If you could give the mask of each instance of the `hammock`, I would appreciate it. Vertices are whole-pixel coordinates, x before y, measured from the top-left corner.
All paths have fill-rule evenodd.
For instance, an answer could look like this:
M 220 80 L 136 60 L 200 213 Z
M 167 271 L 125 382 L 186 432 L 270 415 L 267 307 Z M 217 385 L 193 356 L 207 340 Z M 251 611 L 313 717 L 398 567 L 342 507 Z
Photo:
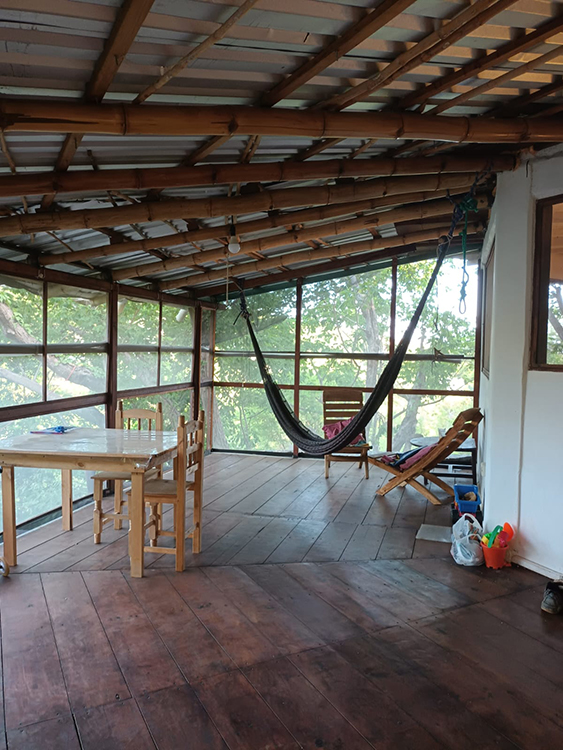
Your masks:
M 471 210 L 475 210 L 474 191 L 482 175 L 478 175 L 468 194 L 458 203 L 454 203 L 451 226 L 447 235 L 440 238 L 437 251 L 437 261 L 428 283 L 406 330 L 373 390 L 362 408 L 342 430 L 339 434 L 330 439 L 325 439 L 315 434 L 298 419 L 273 378 L 269 367 L 261 350 L 252 325 L 244 294 L 241 288 L 240 295 L 241 315 L 246 321 L 268 400 L 276 418 L 286 435 L 302 451 L 313 456 L 321 456 L 338 451 L 349 446 L 354 439 L 365 432 L 367 426 L 379 409 L 392 388 L 399 373 L 412 337 L 423 311 L 452 240 L 455 229 L 459 221 Z

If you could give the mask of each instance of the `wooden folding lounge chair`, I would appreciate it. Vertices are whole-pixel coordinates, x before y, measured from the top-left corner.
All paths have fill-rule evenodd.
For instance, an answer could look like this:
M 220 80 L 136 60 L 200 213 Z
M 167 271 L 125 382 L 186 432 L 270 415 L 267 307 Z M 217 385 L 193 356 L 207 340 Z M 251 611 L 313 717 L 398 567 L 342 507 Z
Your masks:
M 454 495 L 453 488 L 430 471 L 457 449 L 466 439 L 472 435 L 476 427 L 483 418 L 478 408 L 472 408 L 460 413 L 449 430 L 436 444 L 432 449 L 405 471 L 387 464 L 382 461 L 377 457 L 370 456 L 368 460 L 374 465 L 394 475 L 394 478 L 385 483 L 375 494 L 383 496 L 393 489 L 399 486 L 410 485 L 419 492 L 434 505 L 441 505 L 440 500 L 423 484 L 417 481 L 417 477 L 421 477 L 433 483 L 446 492 L 450 497 Z

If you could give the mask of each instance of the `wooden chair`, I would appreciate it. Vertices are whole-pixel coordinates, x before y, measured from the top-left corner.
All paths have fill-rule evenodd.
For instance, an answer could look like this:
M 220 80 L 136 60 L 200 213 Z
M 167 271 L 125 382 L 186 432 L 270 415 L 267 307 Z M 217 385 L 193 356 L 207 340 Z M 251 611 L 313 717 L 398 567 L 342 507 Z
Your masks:
M 145 503 L 150 509 L 149 519 L 145 526 L 149 536 L 149 546 L 144 546 L 144 551 L 159 554 L 175 554 L 175 571 L 183 571 L 185 567 L 185 538 L 192 538 L 192 551 L 198 554 L 201 550 L 201 521 L 203 488 L 204 412 L 200 411 L 197 419 L 186 423 L 183 416 L 179 417 L 178 434 L 178 455 L 174 462 L 174 479 L 165 479 L 159 478 L 150 480 L 145 483 Z M 163 530 L 162 525 L 162 507 L 166 504 L 173 504 L 173 530 Z M 193 492 L 193 526 L 185 532 L 186 492 Z M 158 546 L 158 536 L 174 537 L 174 547 Z
M 125 504 L 123 500 L 124 482 L 130 480 L 130 474 L 125 472 L 98 472 L 91 477 L 94 481 L 93 497 L 94 501 L 94 542 L 97 544 L 101 543 L 101 536 L 104 525 L 113 521 L 115 530 L 121 529 L 123 520 L 128 520 L 128 513 L 123 511 Z M 117 429 L 143 429 L 163 431 L 163 423 L 162 404 L 158 402 L 156 411 L 145 409 L 135 409 L 123 410 L 123 401 L 119 401 L 116 413 L 115 425 Z M 106 481 L 115 481 L 114 506 L 113 512 L 104 512 L 102 507 L 103 495 L 103 486 Z M 158 467 L 148 474 L 148 476 L 161 476 L 162 468 Z
M 332 389 L 323 392 L 323 425 L 331 424 L 354 417 L 361 409 L 363 405 L 363 394 L 353 389 Z M 368 452 L 372 447 L 366 443 L 359 445 L 350 445 L 331 454 L 325 455 L 325 478 L 329 477 L 330 463 L 335 462 L 358 462 L 359 468 L 364 467 L 365 479 L 369 478 Z
M 410 485 L 419 492 L 434 505 L 442 504 L 429 488 L 416 480 L 418 476 L 436 485 L 450 496 L 454 495 L 453 488 L 430 471 L 457 449 L 466 439 L 472 435 L 483 417 L 478 408 L 472 408 L 460 413 L 449 430 L 428 453 L 406 470 L 402 471 L 381 461 L 379 457 L 369 456 L 370 463 L 394 475 L 394 478 L 390 480 L 375 493 L 381 497 L 398 486 Z

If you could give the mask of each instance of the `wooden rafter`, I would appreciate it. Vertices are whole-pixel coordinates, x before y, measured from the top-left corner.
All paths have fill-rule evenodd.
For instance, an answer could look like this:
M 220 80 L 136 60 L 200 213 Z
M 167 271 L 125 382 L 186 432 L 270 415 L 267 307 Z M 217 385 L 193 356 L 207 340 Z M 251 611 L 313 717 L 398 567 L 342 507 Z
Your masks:
M 419 202 L 446 196 L 447 190 L 415 192 L 406 194 L 352 202 L 337 203 L 329 206 L 310 208 L 284 213 L 272 213 L 264 218 L 237 223 L 237 233 L 241 235 L 281 227 L 290 227 L 307 222 L 323 222 L 336 217 L 353 216 L 365 211 L 374 211 L 396 205 Z M 172 247 L 188 244 L 198 247 L 197 242 L 214 239 L 220 241 L 226 237 L 228 230 L 226 225 L 216 227 L 192 228 L 187 232 L 153 238 L 141 241 L 131 240 L 123 242 L 120 238 L 111 244 L 100 245 L 68 254 L 59 254 L 45 253 L 39 256 L 40 265 L 45 266 L 74 261 L 130 253 L 147 252 L 151 249 L 162 247 Z M 122 271 L 127 273 L 122 278 L 132 278 L 152 273 L 151 264 L 136 265 Z
M 342 93 L 328 99 L 322 106 L 335 110 L 341 110 L 356 103 L 434 57 L 440 52 L 461 39 L 513 4 L 517 0 L 477 0 L 473 4 L 461 11 L 443 26 L 400 55 L 380 72 Z
M 477 97 L 498 86 L 502 86 L 509 81 L 519 77 L 559 57 L 563 57 L 563 51 L 558 45 L 555 48 L 546 53 L 535 58 L 481 84 L 453 98 L 441 103 L 431 110 L 432 115 L 441 113 L 453 107 L 461 105 L 473 98 Z
M 172 65 L 168 67 L 156 81 L 147 87 L 135 98 L 134 103 L 138 104 L 143 102 L 159 90 L 166 84 L 217 42 L 221 40 L 234 25 L 247 13 L 255 6 L 258 0 L 245 0 L 232 14 L 226 21 L 202 42 Z
M 524 94 L 492 110 L 489 114 L 494 116 L 510 114 L 516 112 L 520 112 L 525 107 L 532 103 L 548 97 L 556 93 L 563 91 L 563 80 L 559 78 L 548 85 L 539 88 L 533 92 Z
M 265 190 L 257 194 L 215 198 L 166 200 L 108 208 L 78 210 L 62 212 L 43 212 L 0 218 L 0 236 L 8 236 L 66 229 L 94 228 L 101 226 L 117 226 L 143 221 L 159 221 L 172 220 L 184 216 L 195 216 L 202 218 L 233 216 L 256 211 L 267 211 L 291 208 L 306 205 L 324 205 L 424 190 L 451 189 L 468 186 L 474 181 L 474 173 L 464 174 L 425 176 L 407 178 L 399 177 L 385 178 L 344 185 L 272 190 Z
M 351 51 L 413 4 L 414 0 L 383 0 L 364 17 L 296 70 L 259 98 L 261 106 L 272 106 L 287 97 L 295 90 L 320 73 L 344 55 Z M 225 142 L 210 139 L 199 154 L 197 149 L 188 157 L 189 161 L 184 163 L 194 164 L 204 158 Z M 306 159 L 315 154 L 308 154 L 301 158 Z
M 85 96 L 85 101 L 100 102 L 109 88 L 120 66 L 150 10 L 154 0 L 125 0 L 117 15 L 110 34 L 96 63 L 90 80 L 86 87 Z M 66 136 L 54 168 L 58 171 L 65 171 L 69 166 L 84 136 L 84 132 L 69 132 Z M 54 195 L 45 196 L 42 205 L 43 209 L 52 205 Z
M 231 277 L 237 278 L 249 273 L 255 273 L 280 268 L 306 261 L 313 261 L 352 255 L 378 249 L 397 247 L 435 239 L 447 233 L 449 227 L 442 226 L 400 236 L 368 240 L 340 245 L 333 244 L 329 246 L 312 250 L 302 250 L 269 257 L 263 260 L 241 263 L 236 265 L 196 274 L 176 279 L 160 282 L 159 287 L 162 290 L 178 289 L 203 283 L 216 281 L 227 278 L 227 274 Z M 482 229 L 482 225 L 471 223 L 468 228 L 469 233 L 476 233 Z
M 261 97 L 260 103 L 264 106 L 272 106 L 286 98 L 296 90 L 355 48 L 378 31 L 412 5 L 415 0 L 383 0 L 363 18 L 338 37 L 317 54 L 303 64 L 295 71 L 281 81 Z
M 227 136 L 235 132 L 241 135 L 353 138 L 395 138 L 413 139 L 433 137 L 437 140 L 465 143 L 512 143 L 524 140 L 551 141 L 560 139 L 561 133 L 560 124 L 552 120 L 531 120 L 525 117 L 500 121 L 485 117 L 473 118 L 450 116 L 446 118 L 407 112 L 334 112 L 318 110 L 292 110 L 283 108 L 263 109 L 241 106 L 216 106 L 204 107 L 155 105 L 144 107 L 122 104 L 92 104 L 27 100 L 23 99 L 0 99 L 0 110 L 7 132 L 31 132 L 56 133 L 71 129 L 76 132 L 118 135 L 168 135 L 181 136 L 204 135 Z
M 482 73 L 504 63 L 516 55 L 524 53 L 554 36 L 563 32 L 563 19 L 561 15 L 543 24 L 536 30 L 512 40 L 490 53 L 471 61 L 448 74 L 402 98 L 398 103 L 399 107 L 406 109 L 412 106 L 423 104 L 433 97 L 471 78 L 476 78 Z
M 288 161 L 237 165 L 233 164 L 203 165 L 192 167 L 78 170 L 67 172 L 40 172 L 0 176 L 0 197 L 5 198 L 27 194 L 99 192 L 109 190 L 146 190 L 228 184 L 235 182 L 276 182 L 349 177 L 369 177 L 467 172 L 482 170 L 487 166 L 494 172 L 510 170 L 517 166 L 514 157 L 499 156 L 491 160 L 477 157 L 445 157 L 433 159 L 413 158 L 400 160 L 381 157 L 356 161 L 345 159 L 320 160 L 305 164 Z M 250 147 L 245 158 L 250 158 L 257 145 L 257 138 L 250 136 Z

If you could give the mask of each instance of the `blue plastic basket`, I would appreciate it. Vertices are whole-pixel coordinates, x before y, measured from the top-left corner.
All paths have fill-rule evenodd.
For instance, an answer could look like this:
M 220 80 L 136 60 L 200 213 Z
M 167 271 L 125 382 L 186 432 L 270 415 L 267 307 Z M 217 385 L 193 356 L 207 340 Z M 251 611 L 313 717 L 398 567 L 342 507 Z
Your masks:
M 481 501 L 478 488 L 476 485 L 470 485 L 454 484 L 454 490 L 455 500 L 460 513 L 474 513 L 478 511 Z M 465 501 L 461 498 L 468 492 L 474 492 L 477 497 L 477 501 Z

